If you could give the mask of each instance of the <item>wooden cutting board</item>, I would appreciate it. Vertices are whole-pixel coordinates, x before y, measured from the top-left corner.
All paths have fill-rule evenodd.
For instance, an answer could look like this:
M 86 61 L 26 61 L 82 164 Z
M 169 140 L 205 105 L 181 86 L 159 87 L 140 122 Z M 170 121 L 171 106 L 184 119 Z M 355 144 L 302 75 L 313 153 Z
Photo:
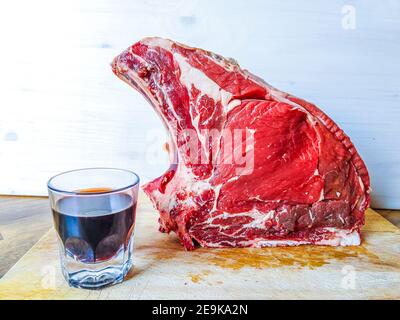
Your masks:
M 400 230 L 371 209 L 366 216 L 367 223 L 363 230 L 364 243 L 360 247 L 320 247 L 312 246 L 254 249 L 211 249 L 201 248 L 191 252 L 185 252 L 175 235 L 166 235 L 158 232 L 158 215 L 145 197 L 141 195 L 137 217 L 134 265 L 124 283 L 101 290 L 94 291 L 71 288 L 65 283 L 60 272 L 55 232 L 51 229 L 0 281 L 0 299 L 356 299 L 400 299 Z

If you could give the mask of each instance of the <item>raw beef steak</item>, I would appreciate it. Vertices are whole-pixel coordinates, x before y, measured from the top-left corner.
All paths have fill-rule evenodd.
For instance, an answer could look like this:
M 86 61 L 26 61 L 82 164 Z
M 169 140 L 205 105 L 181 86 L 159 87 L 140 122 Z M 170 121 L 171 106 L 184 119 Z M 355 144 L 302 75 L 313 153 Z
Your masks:
M 224 58 L 216 54 L 160 38 L 146 38 L 132 46 L 114 59 L 112 67 L 115 74 L 144 95 L 161 117 L 171 136 L 168 146 L 172 164 L 164 175 L 145 185 L 144 190 L 160 213 L 160 231 L 177 233 L 186 249 L 191 250 L 198 244 L 205 247 L 255 247 L 311 244 L 324 245 L 360 245 L 360 229 L 364 222 L 364 213 L 370 202 L 370 183 L 367 169 L 348 136 L 325 114 L 313 104 L 278 90 L 240 67 L 234 60 Z

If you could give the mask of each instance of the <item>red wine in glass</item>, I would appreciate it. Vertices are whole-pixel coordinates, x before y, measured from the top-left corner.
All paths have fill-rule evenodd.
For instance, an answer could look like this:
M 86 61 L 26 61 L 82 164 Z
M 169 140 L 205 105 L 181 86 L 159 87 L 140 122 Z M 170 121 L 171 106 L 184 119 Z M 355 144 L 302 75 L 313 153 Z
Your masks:
M 65 253 L 76 260 L 85 263 L 97 263 L 106 261 L 113 258 L 122 250 L 126 250 L 133 233 L 135 221 L 136 201 L 134 201 L 130 195 L 122 193 L 106 193 L 111 190 L 104 188 L 79 190 L 79 194 L 92 192 L 93 196 L 89 197 L 78 195 L 69 195 L 62 198 L 57 201 L 55 208 L 52 209 L 55 226 L 56 231 L 64 247 Z M 106 194 L 97 194 L 102 192 Z

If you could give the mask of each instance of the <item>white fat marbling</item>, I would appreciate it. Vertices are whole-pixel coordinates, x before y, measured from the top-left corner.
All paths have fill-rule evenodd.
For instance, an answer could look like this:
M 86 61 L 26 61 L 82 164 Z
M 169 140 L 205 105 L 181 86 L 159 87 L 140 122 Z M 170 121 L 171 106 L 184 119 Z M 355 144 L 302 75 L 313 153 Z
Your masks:
M 188 88 L 195 87 L 201 92 L 201 95 L 206 95 L 210 97 L 216 101 L 221 101 L 221 103 L 224 108 L 228 107 L 229 103 L 232 98 L 232 94 L 220 88 L 220 86 L 211 79 L 204 73 L 198 69 L 191 66 L 182 55 L 174 52 L 174 59 L 178 64 L 180 68 L 181 73 L 180 78 L 181 83 Z M 237 104 L 237 102 L 234 103 Z

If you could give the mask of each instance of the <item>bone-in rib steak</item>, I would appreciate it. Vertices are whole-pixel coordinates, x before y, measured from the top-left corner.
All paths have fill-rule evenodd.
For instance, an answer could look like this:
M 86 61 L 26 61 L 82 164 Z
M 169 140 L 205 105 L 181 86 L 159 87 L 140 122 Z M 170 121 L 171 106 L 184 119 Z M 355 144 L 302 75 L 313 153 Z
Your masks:
M 274 88 L 259 78 L 240 68 L 236 62 L 206 51 L 159 38 L 145 38 L 116 57 L 112 64 L 114 73 L 145 96 L 159 114 L 170 133 L 169 151 L 173 163 L 164 175 L 145 185 L 144 189 L 160 213 L 160 231 L 177 233 L 186 249 L 191 250 L 198 244 L 207 247 L 255 247 L 312 244 L 323 245 L 360 245 L 360 229 L 364 222 L 364 213 L 369 204 L 370 181 L 366 167 L 349 138 L 330 118 L 314 105 Z

